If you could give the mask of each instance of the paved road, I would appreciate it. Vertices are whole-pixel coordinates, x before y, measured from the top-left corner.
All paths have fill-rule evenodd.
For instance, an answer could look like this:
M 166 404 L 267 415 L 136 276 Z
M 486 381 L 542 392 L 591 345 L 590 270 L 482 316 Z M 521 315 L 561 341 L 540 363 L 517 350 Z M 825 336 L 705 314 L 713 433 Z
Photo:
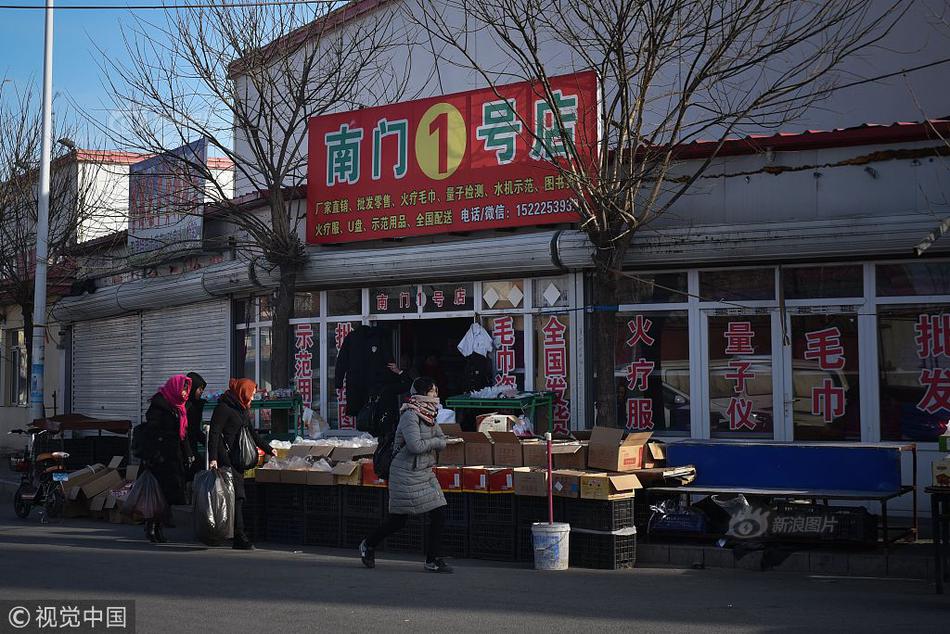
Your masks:
M 139 632 L 280 632 L 284 631 L 361 632 L 571 632 L 604 631 L 672 632 L 899 631 L 950 632 L 950 596 L 937 597 L 926 582 L 879 579 L 826 578 L 743 571 L 644 569 L 617 572 L 573 570 L 563 573 L 541 573 L 518 566 L 465 560 L 455 562 L 456 574 L 447 577 L 423 573 L 420 562 L 411 558 L 381 555 L 377 570 L 365 570 L 350 551 L 326 549 L 297 552 L 276 546 L 249 553 L 207 548 L 188 542 L 158 546 L 144 542 L 140 528 L 73 519 L 59 525 L 41 525 L 35 515 L 25 522 L 16 519 L 9 508 L 0 507 L 0 599 L 135 599 Z M 179 528 L 170 534 L 186 540 L 191 531 Z

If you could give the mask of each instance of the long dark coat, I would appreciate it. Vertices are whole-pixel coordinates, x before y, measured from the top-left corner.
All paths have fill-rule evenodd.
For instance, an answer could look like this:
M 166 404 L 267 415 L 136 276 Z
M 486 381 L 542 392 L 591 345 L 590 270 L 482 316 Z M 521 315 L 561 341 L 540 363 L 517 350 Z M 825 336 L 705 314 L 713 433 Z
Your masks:
M 234 474 L 235 499 L 245 499 L 243 472 L 233 469 L 230 449 L 236 448 L 242 427 L 247 427 L 256 445 L 266 453 L 270 453 L 271 449 L 258 435 L 251 422 L 249 412 L 242 407 L 230 394 L 226 393 L 220 400 L 213 413 L 210 425 L 208 453 L 209 460 L 217 460 L 219 468 L 231 468 Z
M 185 486 L 187 471 L 187 458 L 192 457 L 187 438 L 183 441 L 180 437 L 180 423 L 179 414 L 161 394 L 156 394 L 151 400 L 145 417 L 147 424 L 153 426 L 152 445 L 145 463 L 159 482 L 167 503 L 177 505 L 186 504 L 185 493 Z
M 387 374 L 391 374 L 386 365 L 394 361 L 387 332 L 381 328 L 361 325 L 352 331 L 344 340 L 336 360 L 335 371 L 335 387 L 340 390 L 346 382 L 347 414 L 357 416 L 372 395 L 376 394 L 386 383 Z

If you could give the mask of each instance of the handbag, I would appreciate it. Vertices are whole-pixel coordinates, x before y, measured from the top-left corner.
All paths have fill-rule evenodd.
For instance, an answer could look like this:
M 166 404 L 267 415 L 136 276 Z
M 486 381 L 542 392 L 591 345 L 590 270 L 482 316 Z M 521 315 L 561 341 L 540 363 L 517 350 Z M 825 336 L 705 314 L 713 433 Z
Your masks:
M 243 472 L 256 466 L 258 462 L 258 457 L 257 446 L 253 439 L 247 426 L 243 425 L 238 437 L 237 444 L 234 448 L 227 447 L 232 466 L 239 471 Z
M 355 425 L 357 430 L 375 435 L 376 429 L 376 421 L 379 396 L 374 396 L 369 399 L 366 404 L 362 407 L 357 415 Z

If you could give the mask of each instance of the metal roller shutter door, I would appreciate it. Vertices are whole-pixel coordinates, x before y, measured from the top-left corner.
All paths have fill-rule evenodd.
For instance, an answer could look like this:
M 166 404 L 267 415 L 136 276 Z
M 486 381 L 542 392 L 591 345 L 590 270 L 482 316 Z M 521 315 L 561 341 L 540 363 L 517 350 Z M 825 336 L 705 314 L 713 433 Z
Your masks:
M 73 327 L 72 344 L 72 411 L 90 416 L 109 419 L 128 419 L 137 423 L 142 416 L 140 394 L 140 324 L 138 314 L 109 319 L 76 323 Z
M 208 382 L 208 389 L 225 389 L 229 378 L 229 310 L 227 301 L 215 301 L 151 311 L 142 312 L 141 403 L 144 412 L 148 405 L 148 400 L 171 375 L 182 373 L 197 372 Z

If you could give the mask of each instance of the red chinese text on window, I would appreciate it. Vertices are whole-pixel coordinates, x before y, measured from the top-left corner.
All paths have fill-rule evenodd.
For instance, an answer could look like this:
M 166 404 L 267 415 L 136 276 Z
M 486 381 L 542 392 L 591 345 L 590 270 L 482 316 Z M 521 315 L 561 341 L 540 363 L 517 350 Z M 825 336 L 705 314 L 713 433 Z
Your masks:
M 313 355 L 311 351 L 314 341 L 314 333 L 312 324 L 300 324 L 295 327 L 295 337 L 294 376 L 297 390 L 305 406 L 310 407 L 313 399 Z
M 545 381 L 545 389 L 554 393 L 555 397 L 553 416 L 553 430 L 557 433 L 565 433 L 569 430 L 570 418 L 570 407 L 569 402 L 565 397 L 568 389 L 567 374 L 567 343 L 565 334 L 568 327 L 555 316 L 551 316 L 542 329 Z
M 647 346 L 652 346 L 655 342 L 654 338 L 649 335 L 650 330 L 653 322 L 642 315 L 636 315 L 636 317 L 628 321 L 627 325 L 632 335 L 626 342 L 627 346 L 632 348 L 641 342 Z
M 338 404 L 337 408 L 339 429 L 355 429 L 355 419 L 347 414 L 346 381 L 344 377 L 344 383 L 342 388 L 336 390 Z
M 917 408 L 929 414 L 935 414 L 942 409 L 950 412 L 950 369 L 930 368 L 921 369 L 918 383 L 925 388 L 925 394 L 919 402 Z
M 433 301 L 435 305 L 439 308 L 443 308 L 445 301 L 445 297 L 443 291 L 434 291 L 433 296 Z
M 631 431 L 641 431 L 652 430 L 654 426 L 653 417 L 653 406 L 652 399 L 644 398 L 627 398 L 626 428 Z M 637 390 L 644 391 L 648 389 L 650 377 L 655 367 L 655 362 L 640 358 L 630 363 L 626 370 L 627 385 L 630 390 Z M 626 323 L 631 336 L 626 340 L 627 347 L 634 348 L 639 344 L 650 347 L 654 346 L 655 340 L 649 333 L 654 322 L 643 315 L 637 315 Z
M 497 347 L 495 355 L 496 367 L 496 385 L 515 386 L 516 382 L 513 373 L 515 369 L 515 352 L 513 347 L 515 343 L 514 319 L 508 315 L 493 319 L 493 334 Z
M 627 376 L 628 388 L 631 390 L 642 390 L 644 391 L 648 389 L 648 380 L 655 366 L 655 362 L 641 358 L 629 364 L 627 371 Z
M 728 365 L 732 372 L 726 372 L 723 377 L 731 381 L 735 381 L 734 392 L 740 394 L 745 392 L 746 382 L 755 378 L 755 373 L 750 371 L 752 363 L 748 361 L 743 361 L 731 360 Z
M 725 355 L 754 354 L 754 348 L 752 344 L 752 340 L 755 335 L 751 322 L 746 322 L 729 322 L 727 329 L 724 334 L 727 341 L 727 345 L 725 351 Z
M 497 341 L 497 345 L 501 347 L 510 347 L 515 345 L 515 334 L 513 318 L 509 316 L 494 318 L 493 327 L 493 335 Z
M 399 296 L 399 309 L 407 309 L 411 308 L 411 296 L 409 292 L 401 292 Z
M 915 326 L 917 351 L 918 358 L 936 357 L 942 355 L 950 356 L 950 313 L 942 313 L 938 315 L 922 314 L 918 316 L 918 321 Z
M 351 333 L 353 329 L 352 324 L 345 322 L 341 322 L 336 325 L 334 333 L 335 337 L 335 347 L 338 352 L 342 347 L 344 339 Z
M 806 345 L 804 356 L 806 360 L 816 360 L 820 369 L 825 370 L 839 370 L 845 368 L 845 351 L 840 342 L 841 333 L 838 327 L 833 327 L 805 333 Z
M 754 430 L 756 426 L 755 421 L 752 420 L 752 410 L 753 404 L 750 400 L 734 397 L 732 397 L 726 411 L 729 418 L 729 427 L 731 431 L 738 431 L 743 429 Z
M 829 376 L 823 379 L 821 387 L 812 387 L 811 410 L 812 415 L 818 416 L 820 415 L 825 423 L 831 423 L 837 418 L 844 415 L 845 411 L 845 387 L 835 386 L 834 382 Z
M 460 287 L 455 290 L 454 297 L 454 306 L 464 306 L 467 300 L 467 293 L 466 288 Z
M 626 427 L 628 431 L 650 431 L 654 429 L 653 414 L 653 403 L 652 399 L 646 398 L 632 398 L 627 400 L 627 422 Z
M 388 311 L 389 302 L 389 298 L 388 294 L 384 293 L 379 293 L 376 297 L 376 305 L 377 311 L 381 312 Z

